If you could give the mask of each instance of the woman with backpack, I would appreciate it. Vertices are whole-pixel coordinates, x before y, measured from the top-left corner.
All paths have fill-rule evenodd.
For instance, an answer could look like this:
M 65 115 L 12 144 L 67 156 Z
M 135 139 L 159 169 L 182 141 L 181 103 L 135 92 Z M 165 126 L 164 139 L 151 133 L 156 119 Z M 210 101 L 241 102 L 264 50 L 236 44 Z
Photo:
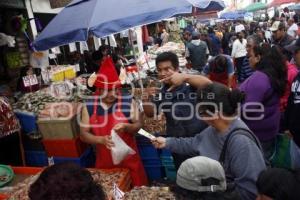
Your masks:
M 196 112 L 201 119 L 207 123 L 209 127 L 192 138 L 171 138 L 158 137 L 151 141 L 156 148 L 164 148 L 168 149 L 172 152 L 184 155 L 204 156 L 218 161 L 223 164 L 228 184 L 228 189 L 233 189 L 242 200 L 255 200 L 257 193 L 255 183 L 260 172 L 266 168 L 265 163 L 258 139 L 253 135 L 245 123 L 237 117 L 237 112 L 239 104 L 243 101 L 244 97 L 240 91 L 236 90 L 231 90 L 227 87 L 218 83 L 213 83 L 205 86 L 203 82 L 204 89 L 197 91 L 197 101 Z M 186 80 L 193 82 L 191 77 L 184 77 L 187 75 L 182 75 L 177 73 L 168 78 L 168 82 L 176 86 Z

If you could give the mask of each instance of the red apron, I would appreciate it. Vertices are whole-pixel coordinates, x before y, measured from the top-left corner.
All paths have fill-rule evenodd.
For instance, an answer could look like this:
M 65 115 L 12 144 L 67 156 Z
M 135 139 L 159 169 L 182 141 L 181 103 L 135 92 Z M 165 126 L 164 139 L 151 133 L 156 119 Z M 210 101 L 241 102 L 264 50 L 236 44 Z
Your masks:
M 148 184 L 147 177 L 142 163 L 139 154 L 135 139 L 133 135 L 129 133 L 122 133 L 118 135 L 123 139 L 125 143 L 133 149 L 137 153 L 133 155 L 129 155 L 118 165 L 114 165 L 112 160 L 111 151 L 104 146 L 105 145 L 100 144 L 96 146 L 97 152 L 96 159 L 96 163 L 95 167 L 104 169 L 117 168 L 128 168 L 130 171 L 134 187 L 135 186 L 140 186 Z M 93 114 L 90 119 L 90 125 L 99 125 L 97 126 L 93 126 L 92 130 L 94 135 L 99 136 L 103 136 L 110 135 L 113 128 L 116 124 L 123 123 L 129 123 L 123 112 L 121 110 L 121 98 L 119 98 L 116 111 L 115 113 L 106 113 L 103 115 L 97 115 L 97 110 L 98 102 L 97 97 L 94 104 Z M 105 125 L 100 127 L 99 124 L 103 124 L 101 123 L 105 123 Z

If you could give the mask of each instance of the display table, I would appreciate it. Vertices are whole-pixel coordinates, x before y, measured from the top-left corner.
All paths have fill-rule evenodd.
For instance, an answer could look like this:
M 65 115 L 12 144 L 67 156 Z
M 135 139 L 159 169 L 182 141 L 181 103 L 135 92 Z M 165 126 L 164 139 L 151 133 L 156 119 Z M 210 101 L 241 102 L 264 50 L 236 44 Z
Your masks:
M 12 167 L 15 174 L 14 178 L 9 184 L 4 187 L 0 189 L 0 200 L 12 199 L 19 200 L 29 200 L 28 193 L 29 188 L 32 183 L 38 178 L 39 174 L 44 168 L 26 167 Z M 91 173 L 95 181 L 102 186 L 110 200 L 113 194 L 113 184 L 116 183 L 121 190 L 125 192 L 129 191 L 131 188 L 131 179 L 130 175 L 129 170 L 116 168 L 117 169 L 88 169 Z

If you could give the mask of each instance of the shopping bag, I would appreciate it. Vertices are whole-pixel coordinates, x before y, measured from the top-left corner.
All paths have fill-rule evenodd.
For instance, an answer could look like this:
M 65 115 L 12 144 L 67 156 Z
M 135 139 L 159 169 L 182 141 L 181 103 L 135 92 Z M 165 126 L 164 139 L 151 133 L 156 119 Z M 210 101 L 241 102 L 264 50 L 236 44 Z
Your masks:
M 114 147 L 112 147 L 111 152 L 112 156 L 113 164 L 116 165 L 120 164 L 128 155 L 134 155 L 136 152 L 124 142 L 120 136 L 113 130 L 112 129 L 111 134 L 112 140 L 114 144 Z
M 290 147 L 290 138 L 285 134 L 279 134 L 278 136 L 277 134 L 276 141 L 275 152 L 271 159 L 271 161 L 272 167 L 285 168 L 291 168 L 291 164 Z

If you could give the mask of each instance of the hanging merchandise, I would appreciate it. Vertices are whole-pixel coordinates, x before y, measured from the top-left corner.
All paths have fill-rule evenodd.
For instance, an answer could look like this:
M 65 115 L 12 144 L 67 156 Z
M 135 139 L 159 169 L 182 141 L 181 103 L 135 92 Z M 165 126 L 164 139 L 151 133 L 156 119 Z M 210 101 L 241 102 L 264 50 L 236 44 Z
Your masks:
M 136 26 L 135 31 L 137 38 L 137 40 L 138 52 L 136 52 L 138 57 L 141 55 L 142 55 L 143 51 L 143 40 L 142 33 L 142 29 L 141 27 L 137 27 Z
M 129 36 L 129 30 L 124 30 L 126 31 L 122 31 L 120 34 L 120 37 L 123 38 L 128 38 Z
M 109 38 L 109 44 L 107 38 L 105 39 L 105 43 L 106 45 L 110 45 L 112 47 L 117 47 L 117 45 L 114 35 L 110 35 Z
M 76 44 L 77 43 L 70 43 L 69 45 L 69 49 L 70 53 L 73 52 L 77 51 Z
M 42 68 L 41 75 L 43 80 L 45 85 L 46 85 L 50 84 L 51 80 L 50 73 L 50 69 L 52 68 L 48 67 L 43 69 Z
M 49 62 L 48 57 L 49 52 L 47 51 L 43 51 L 41 52 L 32 52 L 30 55 L 30 65 L 36 68 L 41 68 L 41 69 L 46 67 L 49 66 Z
M 97 51 L 102 44 L 101 43 L 101 39 L 94 36 L 93 37 L 95 47 L 95 51 L 96 49 Z
M 60 48 L 58 47 L 54 47 L 56 48 L 51 48 L 51 52 L 54 54 L 61 54 Z
M 146 25 L 145 25 L 143 26 L 142 27 L 142 32 L 143 44 L 145 45 L 150 42 L 149 33 L 148 29 Z
M 17 33 L 24 32 L 27 30 L 27 20 L 22 16 L 24 15 L 17 15 L 19 16 L 14 16 L 11 20 L 11 26 L 14 32 L 19 32 Z
M 8 47 L 15 47 L 15 37 L 7 35 L 3 33 L 0 33 L 0 46 L 3 46 L 8 45 Z
M 182 30 L 183 29 L 187 27 L 187 23 L 185 19 L 183 19 L 183 18 L 179 20 L 179 26 Z
M 87 43 L 88 42 L 80 42 L 80 53 L 83 54 L 85 50 L 86 51 L 90 51 L 89 50 Z

